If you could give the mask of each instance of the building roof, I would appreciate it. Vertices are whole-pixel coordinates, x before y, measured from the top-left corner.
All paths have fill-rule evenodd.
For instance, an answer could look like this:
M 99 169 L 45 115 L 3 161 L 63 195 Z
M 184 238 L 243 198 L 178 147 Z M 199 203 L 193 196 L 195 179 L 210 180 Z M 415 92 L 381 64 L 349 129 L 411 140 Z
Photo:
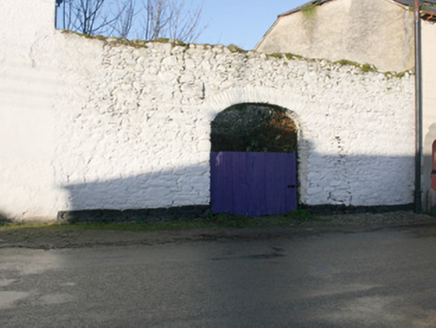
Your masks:
M 314 1 L 310 1 L 300 6 L 293 9 L 282 14 L 278 15 L 278 17 L 286 16 L 292 14 L 296 12 L 301 11 L 302 8 L 307 7 L 313 5 L 321 5 L 327 2 L 333 1 L 331 0 L 312 0 Z
M 312 0 L 298 7 L 277 16 L 280 17 L 287 16 L 299 11 L 306 7 L 307 8 L 309 7 L 322 5 L 327 2 L 334 1 L 332 0 Z M 420 2 L 423 4 L 421 9 L 424 15 L 429 16 L 432 18 L 433 14 L 436 16 L 436 0 L 425 0 Z M 406 6 L 413 6 L 414 4 L 414 0 L 393 0 L 393 1 Z
M 436 18 L 432 15 L 436 15 L 436 0 L 423 0 L 425 1 L 421 1 L 421 10 L 425 17 L 426 16 L 430 16 L 429 19 Z M 403 5 L 409 6 L 413 6 L 414 4 L 414 0 L 394 0 L 394 1 Z

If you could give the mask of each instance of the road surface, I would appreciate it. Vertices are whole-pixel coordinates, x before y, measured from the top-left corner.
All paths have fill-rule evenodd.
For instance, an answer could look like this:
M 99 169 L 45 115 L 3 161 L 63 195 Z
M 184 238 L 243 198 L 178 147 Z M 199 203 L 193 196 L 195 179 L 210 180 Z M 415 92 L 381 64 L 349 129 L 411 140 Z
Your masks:
M 246 238 L 208 238 L 204 240 L 184 240 L 151 245 L 137 244 L 118 246 L 94 245 L 90 247 L 55 249 L 0 248 L 0 327 L 432 327 L 436 326 L 436 225 L 380 229 L 376 231 L 328 232 L 309 231 L 302 233 Z

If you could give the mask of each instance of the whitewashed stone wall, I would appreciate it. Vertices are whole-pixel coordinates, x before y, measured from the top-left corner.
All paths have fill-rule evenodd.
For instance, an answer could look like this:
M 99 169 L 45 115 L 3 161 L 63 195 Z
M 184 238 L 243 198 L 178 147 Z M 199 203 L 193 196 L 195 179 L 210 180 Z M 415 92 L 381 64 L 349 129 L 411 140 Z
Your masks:
M 299 158 L 300 202 L 309 205 L 324 204 L 362 206 L 409 204 L 413 202 L 414 176 L 414 132 L 413 77 L 407 75 L 399 78 L 371 72 L 362 73 L 358 67 L 334 65 L 327 62 L 268 57 L 257 52 L 235 53 L 224 47 L 196 45 L 174 46 L 169 43 L 149 43 L 139 46 L 123 45 L 115 40 L 88 39 L 74 34 L 48 30 L 36 44 L 22 43 L 24 57 L 32 49 L 35 62 L 31 63 L 24 75 L 50 72 L 50 80 L 28 80 L 33 89 L 37 85 L 50 93 L 46 104 L 33 105 L 31 99 L 39 99 L 39 93 L 26 94 L 30 101 L 1 109 L 2 119 L 13 125 L 8 135 L 0 141 L 3 150 L 13 139 L 15 131 L 32 127 L 41 110 L 48 112 L 46 120 L 38 121 L 38 129 L 50 135 L 44 138 L 28 139 L 8 154 L 15 159 L 0 162 L 0 211 L 11 217 L 22 218 L 37 216 L 53 218 L 58 211 L 94 209 L 136 209 L 208 204 L 210 200 L 210 123 L 218 113 L 232 105 L 246 102 L 278 105 L 288 109 L 299 128 Z M 21 180 L 27 162 L 17 155 L 19 151 L 28 152 L 29 144 L 41 147 L 32 157 L 42 161 Z M 0 93 L 8 102 L 13 100 L 5 90 L 7 84 L 23 64 L 19 62 L 0 75 Z M 23 111 L 19 120 L 11 118 L 16 110 Z M 13 57 L 2 61 L 2 66 L 15 63 Z M 10 50 L 0 49 L 0 60 Z M 51 45 L 46 50 L 44 41 Z M 11 40 L 10 49 L 16 45 Z M 14 197 L 8 196 L 12 189 Z
M 76 49 L 87 49 L 66 58 L 62 65 L 64 87 L 62 93 L 62 101 L 57 107 L 60 139 L 57 149 L 57 182 L 68 190 L 73 201 L 67 201 L 61 208 L 68 209 L 168 207 L 195 204 L 209 204 L 209 181 L 210 123 L 219 112 L 236 103 L 250 102 L 269 103 L 287 108 L 300 128 L 299 170 L 301 184 L 300 199 L 304 204 L 387 205 L 404 204 L 413 202 L 414 147 L 412 78 L 406 76 L 401 79 L 388 77 L 380 73 L 361 73 L 360 69 L 352 66 L 333 66 L 326 62 L 307 62 L 303 60 L 278 59 L 255 53 L 233 53 L 225 47 L 196 45 L 186 47 L 150 42 L 144 47 L 121 46 L 116 43 L 85 39 L 73 34 L 65 34 L 65 53 L 74 53 Z
M 58 78 L 56 32 L 54 28 L 54 0 L 18 0 L 14 1 L 0 1 L 0 170 L 0 214 L 12 217 L 53 217 L 55 213 L 55 204 L 60 192 L 55 183 L 53 163 L 55 134 L 54 107 L 56 100 L 56 89 L 60 82 Z

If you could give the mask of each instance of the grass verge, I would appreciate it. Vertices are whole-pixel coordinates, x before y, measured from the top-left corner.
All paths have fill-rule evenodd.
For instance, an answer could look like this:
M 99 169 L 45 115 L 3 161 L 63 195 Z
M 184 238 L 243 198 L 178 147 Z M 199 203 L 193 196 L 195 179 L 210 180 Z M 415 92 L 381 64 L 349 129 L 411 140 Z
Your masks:
M 109 230 L 144 231 L 152 231 L 173 230 L 203 228 L 236 228 L 240 229 L 247 228 L 280 227 L 288 227 L 297 226 L 305 222 L 316 221 L 326 221 L 326 219 L 315 217 L 305 210 L 296 210 L 283 215 L 266 216 L 254 217 L 225 214 L 219 214 L 213 215 L 207 218 L 195 219 L 183 219 L 168 221 L 160 221 L 138 220 L 126 222 L 97 222 L 75 223 L 20 223 L 0 222 L 0 230 L 10 230 L 27 228 L 44 229 L 62 229 L 67 228 L 86 229 Z

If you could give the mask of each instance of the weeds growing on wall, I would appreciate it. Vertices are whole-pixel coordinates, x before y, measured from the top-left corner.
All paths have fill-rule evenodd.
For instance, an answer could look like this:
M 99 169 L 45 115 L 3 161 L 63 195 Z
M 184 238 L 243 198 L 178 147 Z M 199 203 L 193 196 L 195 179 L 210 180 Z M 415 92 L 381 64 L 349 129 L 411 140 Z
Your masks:
M 345 65 L 357 67 L 358 68 L 363 72 L 365 73 L 370 72 L 377 72 L 377 71 L 376 67 L 370 64 L 359 64 L 359 63 L 348 60 L 342 60 L 332 63 L 334 64 L 338 64 L 342 66 L 347 66 Z
M 240 53 L 244 53 L 248 52 L 234 44 L 231 44 L 226 47 L 230 50 L 230 51 L 236 53 L 234 52 Z

